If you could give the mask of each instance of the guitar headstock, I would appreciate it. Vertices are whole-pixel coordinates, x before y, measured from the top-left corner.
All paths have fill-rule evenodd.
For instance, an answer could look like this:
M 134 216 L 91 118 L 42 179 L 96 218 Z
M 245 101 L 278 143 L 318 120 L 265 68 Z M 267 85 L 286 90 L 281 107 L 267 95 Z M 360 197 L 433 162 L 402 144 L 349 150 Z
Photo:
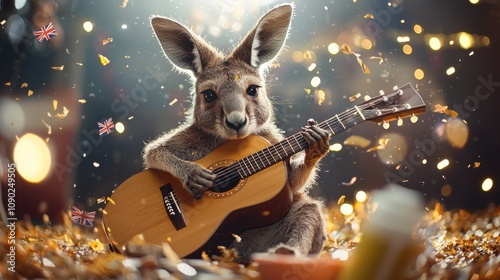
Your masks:
M 379 123 L 384 121 L 388 122 L 397 119 L 419 114 L 425 112 L 425 103 L 421 97 L 411 85 L 409 82 L 390 93 L 374 97 L 357 106 L 362 112 L 366 120 L 370 120 Z

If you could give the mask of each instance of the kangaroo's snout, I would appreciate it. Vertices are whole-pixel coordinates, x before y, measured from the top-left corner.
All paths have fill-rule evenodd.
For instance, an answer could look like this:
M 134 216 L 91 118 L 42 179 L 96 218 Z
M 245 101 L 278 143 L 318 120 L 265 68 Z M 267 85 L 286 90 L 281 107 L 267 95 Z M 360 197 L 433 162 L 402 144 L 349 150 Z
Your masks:
M 243 127 L 247 124 L 247 120 L 246 115 L 240 112 L 232 112 L 228 115 L 227 116 L 225 122 L 227 127 L 233 129 L 237 132 Z

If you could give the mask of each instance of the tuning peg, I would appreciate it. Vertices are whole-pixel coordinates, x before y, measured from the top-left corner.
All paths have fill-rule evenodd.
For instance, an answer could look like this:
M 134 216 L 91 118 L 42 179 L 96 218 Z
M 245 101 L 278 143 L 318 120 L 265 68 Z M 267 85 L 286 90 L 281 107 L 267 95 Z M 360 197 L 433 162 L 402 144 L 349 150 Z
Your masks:
M 418 117 L 415 115 L 413 113 L 410 119 L 412 123 L 416 123 L 418 121 Z
M 403 119 L 400 117 L 398 117 L 397 126 L 402 126 L 403 124 Z
M 383 127 L 384 129 L 388 129 L 390 126 L 390 124 L 388 122 L 384 121 L 383 122 Z

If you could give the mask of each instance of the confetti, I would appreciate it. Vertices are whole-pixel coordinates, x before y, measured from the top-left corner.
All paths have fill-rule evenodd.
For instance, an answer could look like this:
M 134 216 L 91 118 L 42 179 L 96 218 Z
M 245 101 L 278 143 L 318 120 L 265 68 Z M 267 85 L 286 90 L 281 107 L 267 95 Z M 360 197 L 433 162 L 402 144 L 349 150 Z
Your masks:
M 312 64 L 308 67 L 308 71 L 313 71 L 316 67 L 316 63 L 310 63 Z
M 34 92 L 32 90 L 28 90 L 28 94 L 26 95 L 31 96 L 32 96 Z
M 454 111 L 455 110 L 448 109 L 448 106 L 443 106 L 439 104 L 436 104 L 434 107 L 434 111 L 432 112 L 436 112 L 448 115 L 452 117 L 454 119 L 459 116 L 458 112 Z
M 99 59 L 101 64 L 104 66 L 108 65 L 110 62 L 110 60 L 106 57 L 100 54 L 98 54 Z
M 83 66 L 83 63 L 77 63 L 79 62 L 75 63 L 76 65 Z
M 178 101 L 177 98 L 174 98 L 169 104 L 171 107 L 173 105 Z
M 89 212 L 81 210 L 75 206 L 73 206 L 71 212 L 71 220 L 76 223 L 89 227 L 92 227 L 95 216 L 96 211 L 90 212 Z
M 87 242 L 90 247 L 96 252 L 102 252 L 104 251 L 104 247 L 102 243 L 101 243 L 99 239 L 95 239 Z
M 317 101 L 318 105 L 322 105 L 322 104 L 325 100 L 326 99 L 326 95 L 324 91 L 322 90 L 319 90 L 315 91 L 317 97 Z
M 360 54 L 352 52 L 351 48 L 346 44 L 344 44 L 340 47 L 340 51 L 345 54 L 351 54 L 355 56 L 364 74 L 370 74 L 370 70 L 368 68 L 360 58 Z
M 373 147 L 372 147 L 367 150 L 367 152 L 371 152 L 377 150 L 381 150 L 385 149 L 387 145 L 390 141 L 390 139 L 388 138 L 381 138 L 380 140 L 379 138 L 378 145 Z
M 127 6 L 128 0 L 122 0 L 122 4 L 118 7 L 122 8 L 125 8 Z
M 365 148 L 369 146 L 371 142 L 370 140 L 360 136 L 354 135 L 352 135 L 345 139 L 343 143 L 345 145 L 354 146 L 358 146 L 362 148 Z
M 56 110 L 57 110 L 58 105 L 58 101 L 57 100 L 53 100 L 53 109 Z
M 42 119 L 42 123 L 46 126 L 48 130 L 48 134 L 51 135 L 52 131 L 51 126 L 48 124 Z
M 100 164 L 96 162 L 93 162 L 93 166 L 97 168 L 101 165 Z
M 45 26 L 40 29 L 33 31 L 33 34 L 36 36 L 39 41 L 39 42 L 48 41 L 53 37 L 57 35 L 57 33 L 52 23 L 49 23 L 49 24 Z
M 114 125 L 111 117 L 107 119 L 105 119 L 100 122 L 97 123 L 99 128 L 99 135 L 104 135 L 102 134 L 108 135 L 113 131 Z
M 337 204 L 340 205 L 344 203 L 345 199 L 345 197 L 347 196 L 343 195 L 338 199 Z
M 49 111 L 48 113 L 48 117 L 62 119 L 66 117 L 68 115 L 69 111 L 66 107 L 63 106 L 63 111 L 62 113 L 58 113 L 54 115 L 52 115 Z
M 11 82 L 7 82 L 6 81 L 5 86 L 11 86 Z
M 239 243 L 243 240 L 242 239 L 240 236 L 233 233 L 232 235 L 235 239 L 236 242 Z
M 102 45 L 105 45 L 109 43 L 113 42 L 113 38 L 107 38 L 102 40 Z
M 382 57 L 378 56 L 372 56 L 368 59 L 372 59 L 379 60 L 379 65 L 382 64 L 384 59 Z
M 2 20 L 0 23 L 0 25 L 4 25 L 6 22 L 6 20 Z
M 309 95 L 311 93 L 311 89 L 306 88 L 304 89 L 307 94 Z
M 237 74 L 236 73 L 234 80 L 237 81 L 240 79 L 240 76 Z
M 64 65 L 60 65 L 62 66 L 52 66 L 51 69 L 61 71 L 65 70 L 64 69 Z
M 86 104 L 84 103 L 88 102 L 84 99 L 79 99 L 78 102 L 82 104 Z
M 21 88 L 24 88 L 28 87 L 28 83 L 22 83 L 21 86 Z
M 304 52 L 304 58 L 310 60 L 312 59 L 312 55 L 311 51 L 308 50 Z
M 349 101 L 352 102 L 359 98 L 361 95 L 361 93 L 358 93 L 354 95 L 349 97 Z
M 357 177 L 352 177 L 350 181 L 351 182 L 342 182 L 342 185 L 346 186 L 350 186 L 352 185 L 357 181 Z
M 364 18 L 367 19 L 374 19 L 374 16 L 372 14 L 368 13 L 365 15 L 364 14 Z

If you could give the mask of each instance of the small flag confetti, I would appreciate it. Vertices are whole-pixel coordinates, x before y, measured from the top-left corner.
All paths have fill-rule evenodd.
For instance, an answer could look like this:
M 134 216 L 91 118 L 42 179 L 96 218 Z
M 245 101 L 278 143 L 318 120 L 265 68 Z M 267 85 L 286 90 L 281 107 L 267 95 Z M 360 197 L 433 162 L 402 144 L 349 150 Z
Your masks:
M 95 216 L 96 211 L 91 212 L 83 211 L 78 208 L 74 206 L 73 205 L 71 212 L 71 220 L 76 223 L 89 227 L 92 227 Z
M 49 24 L 45 26 L 38 30 L 33 31 L 33 34 L 38 37 L 36 38 L 40 41 L 39 42 L 47 41 L 49 40 L 56 35 L 57 35 L 57 33 L 52 23 L 49 23 Z
M 112 128 L 114 128 L 114 124 L 113 123 L 112 118 L 108 118 L 110 119 L 106 119 L 100 122 L 98 122 L 99 131 L 99 135 L 103 135 L 104 134 L 108 135 L 112 132 Z

